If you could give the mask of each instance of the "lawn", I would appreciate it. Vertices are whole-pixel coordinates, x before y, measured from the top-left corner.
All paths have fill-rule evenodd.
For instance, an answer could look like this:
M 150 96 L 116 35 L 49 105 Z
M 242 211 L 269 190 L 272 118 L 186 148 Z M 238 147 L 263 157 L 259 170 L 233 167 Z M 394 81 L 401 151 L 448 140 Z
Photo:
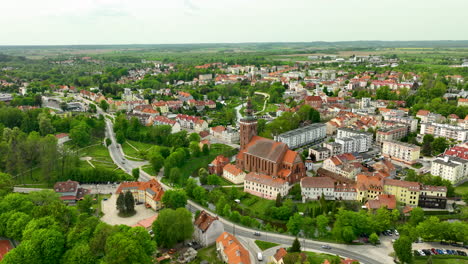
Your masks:
M 209 155 L 205 156 L 190 158 L 184 165 L 180 167 L 181 174 L 185 176 L 190 176 L 196 171 L 201 168 L 207 168 L 208 164 L 212 162 L 216 156 L 222 154 L 229 157 L 235 154 L 233 148 L 229 146 L 222 144 L 212 144 Z
M 279 244 L 263 241 L 259 240 L 255 240 L 255 244 L 263 251 L 265 250 L 279 245 Z
M 337 257 L 329 254 L 318 253 L 314 252 L 310 252 L 306 251 L 305 253 L 306 253 L 308 257 L 308 261 L 312 264 L 320 264 L 327 260 L 331 261 L 334 257 L 335 258 Z
M 209 263 L 212 264 L 219 264 L 223 263 L 217 256 L 216 248 L 215 245 L 199 250 L 198 253 L 197 258 L 191 262 L 190 263 L 198 264 L 205 260 Z
M 138 142 L 139 141 L 126 140 L 126 141 L 122 146 L 124 153 L 129 156 L 135 158 L 144 158 L 144 153 L 146 153 L 150 148 L 154 146 L 154 145 L 148 143 Z M 134 149 L 136 148 L 137 150 Z
M 453 263 L 462 264 L 468 264 L 468 257 L 454 256 L 432 256 L 432 263 L 435 264 L 455 264 Z M 414 260 L 414 264 L 424 264 L 428 263 L 427 261 L 428 257 L 415 257 Z
M 456 187 L 455 186 L 455 191 L 459 196 L 463 195 L 463 194 L 468 192 L 468 182 L 467 182 L 463 183 L 463 184 Z
M 79 152 L 79 156 L 82 157 L 91 157 L 91 163 L 97 168 L 103 168 L 114 169 L 117 167 L 110 156 L 108 149 L 104 145 L 100 144 L 96 145 L 93 145 L 80 150 Z M 90 166 L 88 162 L 86 161 L 81 161 L 83 164 L 83 166 Z

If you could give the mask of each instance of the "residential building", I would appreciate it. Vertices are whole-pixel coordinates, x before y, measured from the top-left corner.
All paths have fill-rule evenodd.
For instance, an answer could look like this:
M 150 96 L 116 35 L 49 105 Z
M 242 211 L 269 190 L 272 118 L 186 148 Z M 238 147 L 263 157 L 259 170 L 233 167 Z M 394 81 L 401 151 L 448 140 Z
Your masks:
M 357 174 L 361 172 L 362 167 L 361 162 L 357 161 L 356 157 L 349 153 L 339 155 L 330 157 L 323 162 L 323 168 L 330 171 L 338 174 L 349 179 L 354 179 Z
M 468 99 L 464 98 L 459 98 L 458 101 L 458 106 L 468 106 Z
M 406 125 L 407 126 L 409 130 L 408 133 L 411 132 L 416 132 L 417 130 L 418 124 L 418 120 L 412 117 L 393 117 L 385 116 L 385 120 L 392 121 L 402 125 Z
M 335 185 L 334 192 L 334 196 L 335 200 L 344 200 L 353 201 L 357 200 L 357 192 L 356 185 L 353 183 L 338 183 Z
M 193 130 L 195 130 L 195 132 L 200 132 L 208 129 L 208 123 L 204 120 L 198 117 L 194 116 L 190 116 L 182 114 L 178 114 L 176 117 L 176 121 L 180 123 L 181 128 L 185 128 Z
M 376 135 L 376 142 L 382 145 L 384 141 L 391 141 L 395 140 L 395 141 L 399 140 L 404 137 L 408 134 L 408 128 L 405 126 L 395 126 L 393 127 L 381 128 L 377 130 Z
M 59 182 L 55 183 L 54 187 L 54 191 L 60 195 L 60 200 L 61 200 L 69 204 L 75 204 L 77 201 L 82 200 L 85 195 L 90 194 L 90 190 L 88 189 L 81 188 L 79 182 L 69 180 L 65 182 Z
M 438 157 L 432 161 L 431 168 L 431 174 L 435 176 L 439 176 L 443 179 L 448 180 L 453 184 L 465 181 L 468 177 L 468 161 L 458 157 L 454 156 L 444 156 L 442 157 Z
M 417 118 L 420 118 L 422 124 L 423 123 L 441 122 L 445 121 L 445 117 L 439 114 L 433 113 L 427 110 L 419 110 L 416 115 Z
M 326 200 L 334 200 L 334 191 L 335 183 L 333 179 L 328 177 L 306 177 L 301 179 L 300 184 L 303 202 L 310 200 L 318 200 L 321 198 L 322 194 Z
M 309 158 L 310 156 L 313 161 L 321 161 L 326 159 L 329 158 L 331 153 L 329 149 L 327 148 L 322 147 L 320 148 L 314 149 L 310 148 L 309 151 Z
M 200 74 L 199 77 L 199 81 L 209 81 L 213 79 L 211 72 L 210 74 Z
M 236 129 L 232 127 L 217 126 L 215 127 L 210 128 L 210 133 L 213 137 L 225 142 L 232 143 L 238 143 L 239 141 L 239 131 Z
M 238 241 L 236 237 L 229 233 L 223 232 L 216 240 L 216 248 L 219 255 L 223 262 L 230 264 L 250 264 L 251 262 L 250 258 L 249 251 L 245 249 L 243 245 Z
M 384 141 L 382 149 L 382 155 L 396 161 L 402 162 L 408 164 L 415 164 L 419 158 L 420 154 L 420 147 L 415 145 L 401 142 L 393 141 Z
M 377 209 L 384 207 L 390 210 L 392 210 L 396 208 L 396 197 L 393 195 L 385 194 L 381 194 L 376 197 L 376 199 L 367 201 L 365 205 L 367 209 L 371 210 L 372 209 L 376 210 Z
M 149 180 L 151 181 L 145 182 L 125 182 L 121 183 L 117 189 L 116 194 L 117 195 L 123 192 L 131 192 L 136 202 L 141 202 L 155 210 L 160 210 L 163 206 L 162 202 L 162 198 L 164 191 L 162 187 L 159 182 L 154 179 Z
M 422 123 L 421 126 L 420 133 L 421 135 L 430 134 L 435 136 L 433 137 L 442 137 L 449 138 L 463 142 L 467 141 L 468 139 L 468 129 L 465 129 L 461 127 L 447 124 L 433 123 Z
M 416 182 L 403 181 L 385 178 L 383 181 L 385 194 L 389 194 L 394 195 L 397 201 L 402 203 L 406 205 L 417 206 L 418 204 L 420 188 L 420 183 Z
M 281 142 L 277 142 L 273 140 L 257 136 L 257 121 L 252 115 L 253 111 L 250 99 L 247 104 L 245 117 L 240 120 L 240 151 L 237 156 L 236 161 L 236 166 L 243 171 L 256 172 L 267 175 L 274 178 L 280 178 L 292 184 L 299 181 L 305 174 L 306 171 L 304 163 L 299 154 L 295 151 L 290 150 L 286 144 Z
M 305 104 L 307 104 L 315 109 L 320 109 L 322 107 L 323 101 L 321 97 L 319 96 L 307 96 L 305 99 Z
M 337 139 L 343 138 L 345 137 L 360 136 L 364 136 L 366 139 L 366 148 L 369 149 L 371 148 L 373 140 L 373 136 L 372 133 L 365 132 L 359 131 L 353 129 L 345 128 L 338 128 L 337 131 Z
M 342 145 L 341 149 L 342 153 L 367 152 L 369 149 L 368 141 L 368 137 L 361 135 L 356 135 L 358 136 L 343 137 L 335 139 L 335 143 Z
M 363 202 L 369 200 L 374 200 L 380 195 L 384 193 L 384 189 L 381 177 L 377 176 L 368 175 L 362 174 L 358 174 L 356 178 L 356 184 L 357 194 L 356 199 L 361 202 Z
M 445 209 L 447 204 L 447 188 L 444 186 L 433 186 L 421 185 L 419 198 L 418 205 L 420 207 L 430 208 Z
M 228 164 L 224 166 L 223 170 L 223 174 L 222 176 L 229 181 L 235 184 L 242 184 L 244 181 L 246 174 L 246 173 L 237 167 L 233 164 Z
M 310 125 L 308 125 L 279 135 L 274 139 L 277 141 L 282 142 L 287 144 L 289 148 L 295 148 L 323 140 L 326 136 L 326 125 L 321 123 L 315 123 Z
M 446 150 L 444 153 L 445 156 L 452 156 L 460 158 L 466 160 L 468 160 L 468 148 L 464 146 L 455 146 Z
M 58 145 L 62 145 L 66 142 L 70 141 L 70 139 L 69 134 L 65 133 L 61 133 L 54 136 L 57 138 L 57 143 Z
M 195 239 L 201 246 L 205 247 L 216 243 L 216 239 L 224 232 L 224 226 L 221 222 L 218 217 L 214 217 L 204 210 L 202 210 L 199 215 L 194 222 L 194 235 L 193 233 Z
M 223 174 L 223 169 L 229 162 L 229 158 L 226 157 L 222 155 L 218 155 L 208 166 L 209 173 L 211 174 L 215 174 L 219 175 L 219 176 Z
M 268 175 L 258 173 L 254 172 L 250 172 L 245 176 L 244 185 L 244 192 L 246 192 L 259 197 L 271 200 L 277 199 L 276 198 L 279 193 L 283 197 L 287 195 L 289 190 L 289 186 L 288 182 L 280 178 L 274 178 Z
M 167 125 L 171 126 L 171 133 L 176 133 L 181 131 L 181 128 L 180 123 L 179 123 L 174 120 L 168 118 L 164 116 L 153 116 L 155 117 L 150 117 L 149 116 L 147 125 Z
M 284 264 L 283 258 L 288 254 L 288 253 L 285 248 L 281 247 L 282 248 L 277 249 L 275 254 L 272 257 L 271 255 L 270 262 L 268 263 L 279 264 Z

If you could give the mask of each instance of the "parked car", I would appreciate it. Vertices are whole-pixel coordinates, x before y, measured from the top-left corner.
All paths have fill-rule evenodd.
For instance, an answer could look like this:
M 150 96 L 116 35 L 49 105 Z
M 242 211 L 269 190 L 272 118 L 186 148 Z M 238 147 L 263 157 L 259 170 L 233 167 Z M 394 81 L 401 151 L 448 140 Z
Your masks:
M 260 232 L 256 231 L 254 233 L 255 236 L 261 236 Z
M 426 256 L 426 255 L 423 250 L 418 250 L 419 255 L 422 256 Z
M 434 255 L 438 255 L 437 251 L 433 248 L 432 247 L 431 251 Z
M 432 255 L 430 250 L 424 249 L 423 250 L 424 254 L 427 256 L 428 256 Z
M 436 249 L 436 251 L 438 254 L 439 255 L 443 255 L 443 251 L 440 249 Z
M 457 250 L 458 255 L 463 256 L 467 256 L 466 252 L 459 250 Z
M 399 232 L 396 230 L 394 230 L 394 234 L 397 236 L 399 236 Z
M 447 249 L 442 249 L 443 254 L 446 255 L 448 254 L 446 250 Z
M 259 252 L 258 251 L 257 256 L 258 261 L 263 261 L 263 256 L 261 252 Z
M 327 250 L 331 249 L 331 246 L 327 245 L 322 245 L 321 247 L 324 249 L 329 249 Z
M 420 256 L 420 253 L 416 250 L 414 250 L 414 256 Z

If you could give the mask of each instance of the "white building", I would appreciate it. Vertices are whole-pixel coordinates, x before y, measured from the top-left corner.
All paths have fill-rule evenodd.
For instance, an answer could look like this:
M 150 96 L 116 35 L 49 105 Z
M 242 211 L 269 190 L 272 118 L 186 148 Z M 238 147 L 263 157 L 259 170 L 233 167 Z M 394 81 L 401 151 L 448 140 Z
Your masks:
M 468 140 L 468 130 L 461 127 L 447 124 L 433 123 L 422 123 L 421 126 L 420 133 L 421 135 L 430 134 L 435 136 L 436 137 L 442 137 L 454 139 L 463 142 Z
M 431 170 L 431 175 L 439 176 L 444 179 L 448 180 L 454 184 L 462 181 L 468 179 L 468 161 L 457 157 L 451 156 L 446 156 L 442 157 L 439 157 L 432 161 Z
M 384 141 L 382 149 L 382 155 L 391 159 L 397 161 L 409 164 L 415 164 L 419 158 L 420 154 L 420 147 L 415 145 L 401 142 L 393 141 Z
M 276 198 L 279 193 L 283 198 L 287 195 L 289 190 L 289 186 L 288 182 L 280 178 L 274 178 L 267 175 L 254 172 L 250 172 L 245 176 L 244 185 L 244 192 L 246 192 L 259 197 L 271 200 L 277 199 Z
M 325 200 L 357 200 L 357 195 L 356 188 L 354 184 L 345 184 L 347 183 L 340 184 L 335 182 L 332 178 L 326 177 L 306 177 L 302 179 L 300 183 L 303 202 L 310 200 L 319 200 L 323 193 Z
M 321 123 L 316 123 L 303 127 L 278 135 L 274 140 L 287 144 L 289 148 L 295 148 L 315 142 L 318 142 L 326 137 L 326 125 Z
M 369 149 L 368 141 L 368 137 L 361 135 L 357 135 L 359 136 L 355 136 L 338 138 L 335 141 L 335 143 L 342 145 L 342 153 L 348 153 L 359 152 L 359 153 L 363 152 L 367 152 Z
M 416 132 L 417 130 L 418 124 L 418 120 L 412 117 L 406 117 L 388 116 L 384 116 L 385 120 L 392 121 L 409 126 L 409 131 L 407 132 Z
M 346 138 L 344 137 L 362 136 L 366 139 L 365 144 L 366 144 L 365 148 L 370 149 L 372 145 L 373 140 L 373 136 L 371 133 L 359 131 L 347 128 L 338 128 L 337 131 L 337 139 Z
M 228 164 L 223 167 L 223 174 L 222 176 L 229 181 L 235 184 L 242 184 L 244 181 L 246 174 L 245 172 L 238 168 L 233 164 Z
M 217 126 L 215 127 L 210 128 L 210 135 L 222 141 L 230 143 L 238 143 L 240 138 L 239 137 L 239 131 L 236 129 L 232 127 Z
M 216 243 L 216 239 L 224 232 L 224 226 L 218 218 L 211 215 L 204 210 L 202 210 L 198 217 L 194 222 L 194 237 L 196 241 L 197 241 L 204 247 L 211 245 Z

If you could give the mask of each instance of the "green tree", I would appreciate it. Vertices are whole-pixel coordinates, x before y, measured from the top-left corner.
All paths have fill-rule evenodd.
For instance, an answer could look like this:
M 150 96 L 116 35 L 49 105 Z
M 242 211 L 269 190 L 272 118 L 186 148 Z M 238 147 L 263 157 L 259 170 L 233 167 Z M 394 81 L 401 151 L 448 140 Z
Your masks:
M 296 237 L 292 244 L 291 248 L 289 250 L 290 253 L 301 252 L 301 245 L 297 237 Z
M 317 228 L 320 236 L 325 236 L 327 233 L 327 229 L 329 221 L 329 218 L 324 215 L 320 215 L 316 217 Z
M 154 222 L 152 227 L 155 234 L 155 238 L 158 245 L 168 248 L 172 247 L 175 243 L 183 241 L 187 239 L 191 238 L 194 230 L 192 222 L 192 215 L 187 209 L 183 208 L 179 208 L 175 210 L 171 209 L 164 209 L 160 212 L 158 217 L 156 221 Z
M 179 168 L 175 167 L 170 170 L 170 174 L 169 179 L 173 184 L 174 182 L 174 184 L 179 182 L 181 177 L 181 173 Z
M 188 140 L 191 142 L 193 141 L 198 142 L 200 142 L 201 139 L 199 134 L 197 133 L 191 133 L 189 136 Z
M 428 157 L 432 156 L 432 146 L 430 142 L 424 142 L 421 151 L 424 156 L 428 156 Z
M 110 138 L 106 138 L 106 146 L 110 146 L 112 143 L 111 139 Z
M 405 236 L 402 236 L 394 242 L 393 245 L 394 250 L 396 255 L 401 263 L 413 263 L 412 248 L 412 243 L 409 237 Z
M 157 175 L 158 173 L 164 165 L 164 158 L 158 153 L 159 154 L 150 157 L 150 163 L 154 170 Z
M 148 264 L 152 263 L 151 254 L 145 251 L 145 248 L 141 244 L 141 240 L 146 240 L 150 241 L 150 238 L 146 237 L 139 237 L 135 236 L 130 232 L 119 232 L 112 234 L 107 238 L 105 248 L 105 257 L 102 259 L 108 264 L 131 263 L 137 263 Z
M 204 204 L 206 202 L 207 198 L 206 191 L 203 187 L 199 186 L 197 186 L 193 191 L 193 196 L 196 201 L 202 204 Z
M 195 157 L 199 157 L 201 153 L 200 147 L 198 142 L 194 141 L 190 142 L 189 148 L 192 156 Z
M 119 212 L 119 213 L 124 214 L 125 212 L 125 196 L 123 192 L 121 192 L 118 197 L 116 203 L 116 207 Z
M 39 122 L 39 126 L 40 134 L 43 136 L 45 136 L 49 134 L 53 134 L 55 131 L 50 119 L 46 114 L 42 113 L 38 115 Z
M 86 243 L 77 243 L 73 248 L 66 251 L 62 258 L 62 259 L 61 263 L 66 264 L 92 264 L 96 263 L 96 258 L 91 251 L 90 246 Z
M 275 206 L 277 207 L 281 207 L 282 205 L 282 198 L 280 193 L 277 193 L 276 201 L 275 202 Z
M 420 222 L 424 221 L 424 213 L 423 209 L 419 207 L 416 207 L 412 209 L 410 213 L 409 223 L 413 226 L 415 226 L 419 224 Z
M 116 134 L 116 139 L 117 143 L 122 144 L 125 142 L 125 135 L 123 131 L 119 130 Z
M 433 150 L 437 153 L 441 153 L 445 151 L 447 149 L 448 145 L 446 138 L 442 137 L 438 137 L 432 142 L 432 146 Z
M 341 236 L 343 240 L 347 243 L 351 243 L 356 237 L 356 235 L 355 235 L 352 227 L 350 226 L 346 226 L 342 229 L 342 232 Z
M 166 190 L 162 198 L 162 201 L 165 206 L 165 207 L 175 209 L 179 208 L 183 208 L 186 206 L 187 202 L 187 196 L 184 190 Z
M 126 192 L 124 196 L 125 212 L 126 215 L 131 215 L 135 214 L 135 211 L 134 207 L 135 205 L 135 201 L 132 193 L 130 192 Z
M 101 100 L 99 104 L 100 108 L 105 112 L 107 112 L 107 111 L 109 107 L 109 105 L 106 100 Z
M 138 181 L 138 180 L 140 176 L 140 169 L 138 168 L 133 168 L 132 171 L 132 177 L 136 180 L 134 181 Z
M 303 217 L 297 213 L 290 217 L 287 223 L 287 228 L 290 233 L 295 236 L 297 236 L 301 230 L 301 229 L 303 225 Z
M 13 191 L 13 180 L 10 174 L 2 173 L 0 171 L 0 198 L 4 196 Z
M 7 222 L 6 223 L 6 236 L 15 240 L 20 241 L 22 240 L 23 233 L 24 227 L 28 224 L 31 219 L 29 215 L 22 212 L 15 212 L 9 217 Z
M 379 237 L 375 232 L 373 233 L 369 236 L 369 242 L 375 245 L 376 245 L 379 240 Z
M 215 174 L 210 174 L 209 176 L 208 174 L 207 180 L 207 184 L 210 185 L 221 185 L 221 178 Z
M 202 151 L 203 155 L 208 156 L 210 152 L 210 150 L 208 144 L 203 144 Z
M 89 195 L 85 195 L 83 199 L 83 200 L 78 201 L 77 205 L 78 209 L 81 213 L 86 213 L 84 214 L 90 215 L 94 212 L 93 205 L 93 198 Z

